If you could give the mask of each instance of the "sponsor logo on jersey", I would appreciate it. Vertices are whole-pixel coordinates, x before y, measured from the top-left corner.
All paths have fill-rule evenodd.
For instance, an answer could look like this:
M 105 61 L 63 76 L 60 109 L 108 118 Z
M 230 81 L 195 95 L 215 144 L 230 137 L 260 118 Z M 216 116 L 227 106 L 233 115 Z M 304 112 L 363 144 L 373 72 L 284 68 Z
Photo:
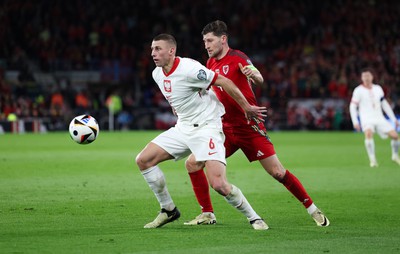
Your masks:
M 207 78 L 206 72 L 202 69 L 200 69 L 198 74 L 197 77 L 199 80 L 206 80 Z
M 264 155 L 264 153 L 263 153 L 259 150 L 257 153 L 257 157 L 260 157 Z
M 172 90 L 171 85 L 171 81 L 169 80 L 164 80 L 164 88 L 165 92 L 171 93 Z
M 222 68 L 223 73 L 226 75 L 229 71 L 229 65 L 224 65 Z

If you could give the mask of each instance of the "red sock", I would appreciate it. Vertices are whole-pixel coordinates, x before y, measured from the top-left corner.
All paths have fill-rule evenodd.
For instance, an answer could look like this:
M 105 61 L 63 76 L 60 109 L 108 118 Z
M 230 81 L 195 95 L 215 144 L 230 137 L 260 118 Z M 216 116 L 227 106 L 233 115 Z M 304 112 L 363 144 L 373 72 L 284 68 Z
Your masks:
M 213 207 L 211 201 L 208 182 L 206 176 L 204 172 L 204 170 L 200 170 L 189 174 L 192 184 L 193 189 L 198 202 L 202 209 L 202 212 L 213 212 Z
M 307 193 L 300 181 L 292 174 L 287 170 L 286 169 L 286 173 L 281 183 L 305 206 L 305 208 L 308 208 L 313 202 L 309 195 Z

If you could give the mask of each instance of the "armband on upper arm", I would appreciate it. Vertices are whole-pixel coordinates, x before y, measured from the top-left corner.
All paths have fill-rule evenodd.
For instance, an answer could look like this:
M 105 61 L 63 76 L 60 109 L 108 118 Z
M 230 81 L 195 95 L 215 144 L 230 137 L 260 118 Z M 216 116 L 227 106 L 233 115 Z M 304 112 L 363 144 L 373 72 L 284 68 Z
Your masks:
M 253 65 L 247 65 L 246 67 L 252 70 L 253 71 L 258 71 L 258 69 Z

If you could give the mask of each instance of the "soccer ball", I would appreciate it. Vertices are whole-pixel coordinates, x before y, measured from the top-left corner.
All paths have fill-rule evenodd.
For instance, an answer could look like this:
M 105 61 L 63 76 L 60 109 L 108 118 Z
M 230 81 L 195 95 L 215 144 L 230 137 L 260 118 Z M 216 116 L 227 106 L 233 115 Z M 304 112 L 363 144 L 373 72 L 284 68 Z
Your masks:
M 89 115 L 82 115 L 74 117 L 70 123 L 69 128 L 70 137 L 79 144 L 88 144 L 93 142 L 97 137 L 99 133 L 99 126 L 95 118 Z

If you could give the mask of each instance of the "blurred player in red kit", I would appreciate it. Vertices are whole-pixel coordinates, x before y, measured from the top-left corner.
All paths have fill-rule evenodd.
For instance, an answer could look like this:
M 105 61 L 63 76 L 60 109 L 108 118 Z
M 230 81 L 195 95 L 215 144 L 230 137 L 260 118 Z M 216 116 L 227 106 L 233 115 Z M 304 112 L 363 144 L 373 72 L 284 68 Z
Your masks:
M 330 222 L 326 216 L 317 207 L 300 182 L 293 174 L 283 167 L 276 154 L 273 146 L 267 134 L 266 129 L 263 123 L 257 119 L 253 119 L 249 121 L 243 118 L 243 112 L 239 105 L 220 87 L 215 86 L 213 88 L 218 98 L 224 106 L 226 112 L 223 118 L 223 130 L 226 137 L 225 141 L 226 155 L 227 158 L 233 154 L 239 149 L 241 149 L 250 162 L 258 160 L 266 171 L 273 177 L 282 184 L 301 202 L 318 226 L 328 226 Z M 206 67 L 232 80 L 246 98 L 251 105 L 257 105 L 256 99 L 251 86 L 253 84 L 260 86 L 265 82 L 261 74 L 254 66 L 248 56 L 239 50 L 231 49 L 228 44 L 228 38 L 227 25 L 222 21 L 217 20 L 210 23 L 205 26 L 202 32 L 204 44 L 209 56 Z M 214 214 L 209 191 L 208 182 L 203 170 L 205 166 L 204 162 L 198 161 L 191 154 L 185 163 L 191 180 L 196 197 L 202 209 L 202 213 L 194 219 L 183 224 L 188 225 L 215 224 L 217 219 Z

